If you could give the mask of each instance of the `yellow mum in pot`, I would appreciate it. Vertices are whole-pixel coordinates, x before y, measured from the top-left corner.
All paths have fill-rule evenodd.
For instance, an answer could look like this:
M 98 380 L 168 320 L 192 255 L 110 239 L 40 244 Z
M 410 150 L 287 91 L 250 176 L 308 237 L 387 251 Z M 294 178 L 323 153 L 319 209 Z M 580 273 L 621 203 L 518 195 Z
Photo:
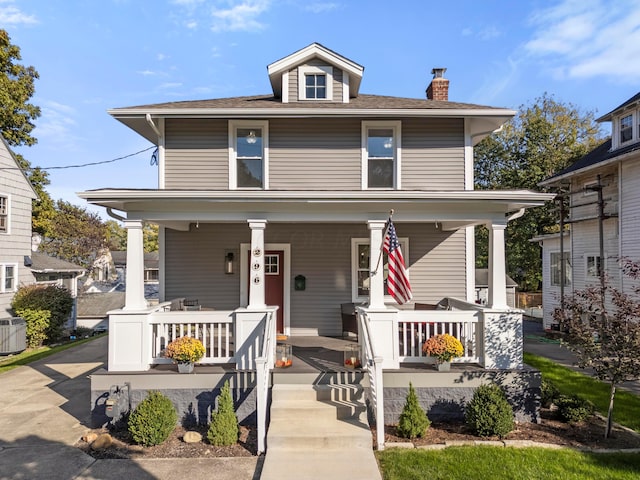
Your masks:
M 196 363 L 205 355 L 205 349 L 201 341 L 192 337 L 184 336 L 186 337 L 179 337 L 168 344 L 165 353 L 166 357 L 173 359 L 176 363 Z
M 445 333 L 446 334 L 439 334 L 429 338 L 423 345 L 422 349 L 426 355 L 434 357 L 438 359 L 438 362 L 448 362 L 455 358 L 460 357 L 464 354 L 464 350 L 463 346 L 459 340 L 453 336 Z

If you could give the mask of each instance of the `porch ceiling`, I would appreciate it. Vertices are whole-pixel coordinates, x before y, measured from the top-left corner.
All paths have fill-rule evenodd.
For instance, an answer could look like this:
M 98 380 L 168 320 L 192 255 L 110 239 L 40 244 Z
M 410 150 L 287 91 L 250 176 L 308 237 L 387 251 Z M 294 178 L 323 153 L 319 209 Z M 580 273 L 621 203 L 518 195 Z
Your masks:
M 186 222 L 234 222 L 257 218 L 280 222 L 365 222 L 369 220 L 386 220 L 390 210 L 394 210 L 394 219 L 399 222 L 420 222 L 435 221 L 442 222 L 445 229 L 453 229 L 494 220 L 503 220 L 504 216 L 521 209 L 539 206 L 552 199 L 554 194 L 537 193 L 527 190 L 493 191 L 265 191 L 205 191 L 118 189 L 105 189 L 79 192 L 79 196 L 92 204 L 126 212 L 129 219 L 142 219 L 178 228 Z

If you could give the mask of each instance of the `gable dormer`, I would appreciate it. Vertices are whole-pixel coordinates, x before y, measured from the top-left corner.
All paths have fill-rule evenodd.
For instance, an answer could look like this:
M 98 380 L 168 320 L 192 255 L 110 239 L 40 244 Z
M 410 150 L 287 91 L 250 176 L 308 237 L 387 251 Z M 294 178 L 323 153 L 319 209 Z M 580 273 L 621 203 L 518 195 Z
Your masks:
M 598 122 L 611 121 L 611 128 L 612 151 L 614 151 L 640 142 L 640 92 L 607 114 L 597 119 Z
M 357 97 L 364 69 L 365 68 L 348 59 L 317 43 L 314 43 L 267 66 L 274 97 L 281 99 L 282 103 L 306 102 L 349 103 L 349 99 Z

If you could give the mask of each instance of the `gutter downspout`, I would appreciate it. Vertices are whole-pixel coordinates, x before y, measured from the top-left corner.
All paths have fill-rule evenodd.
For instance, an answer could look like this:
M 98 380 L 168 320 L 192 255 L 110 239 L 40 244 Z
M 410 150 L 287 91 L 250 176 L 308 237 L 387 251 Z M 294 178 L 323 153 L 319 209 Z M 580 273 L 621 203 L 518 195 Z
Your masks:
M 148 112 L 145 116 L 147 122 L 158 138 L 157 144 L 158 150 L 158 189 L 165 189 L 164 173 L 165 163 L 165 145 L 163 132 L 164 130 L 164 118 L 158 118 L 159 125 L 155 124 L 151 116 Z
M 109 216 L 119 221 L 123 221 L 127 219 L 126 218 L 119 215 L 114 212 L 113 211 L 111 207 L 106 207 L 106 211 Z
M 523 216 L 525 212 L 526 209 L 525 208 L 521 208 L 516 212 L 506 218 L 507 223 L 512 220 L 514 220 Z

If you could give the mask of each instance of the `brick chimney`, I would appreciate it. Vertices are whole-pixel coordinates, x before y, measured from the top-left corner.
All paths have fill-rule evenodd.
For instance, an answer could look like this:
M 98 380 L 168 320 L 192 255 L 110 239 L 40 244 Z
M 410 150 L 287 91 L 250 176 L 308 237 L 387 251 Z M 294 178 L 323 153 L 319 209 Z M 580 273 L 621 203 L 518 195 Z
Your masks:
M 431 82 L 426 91 L 426 95 L 429 100 L 448 101 L 449 80 L 444 78 L 444 73 L 446 72 L 446 68 L 433 68 L 431 72 L 433 74 L 433 78 Z

